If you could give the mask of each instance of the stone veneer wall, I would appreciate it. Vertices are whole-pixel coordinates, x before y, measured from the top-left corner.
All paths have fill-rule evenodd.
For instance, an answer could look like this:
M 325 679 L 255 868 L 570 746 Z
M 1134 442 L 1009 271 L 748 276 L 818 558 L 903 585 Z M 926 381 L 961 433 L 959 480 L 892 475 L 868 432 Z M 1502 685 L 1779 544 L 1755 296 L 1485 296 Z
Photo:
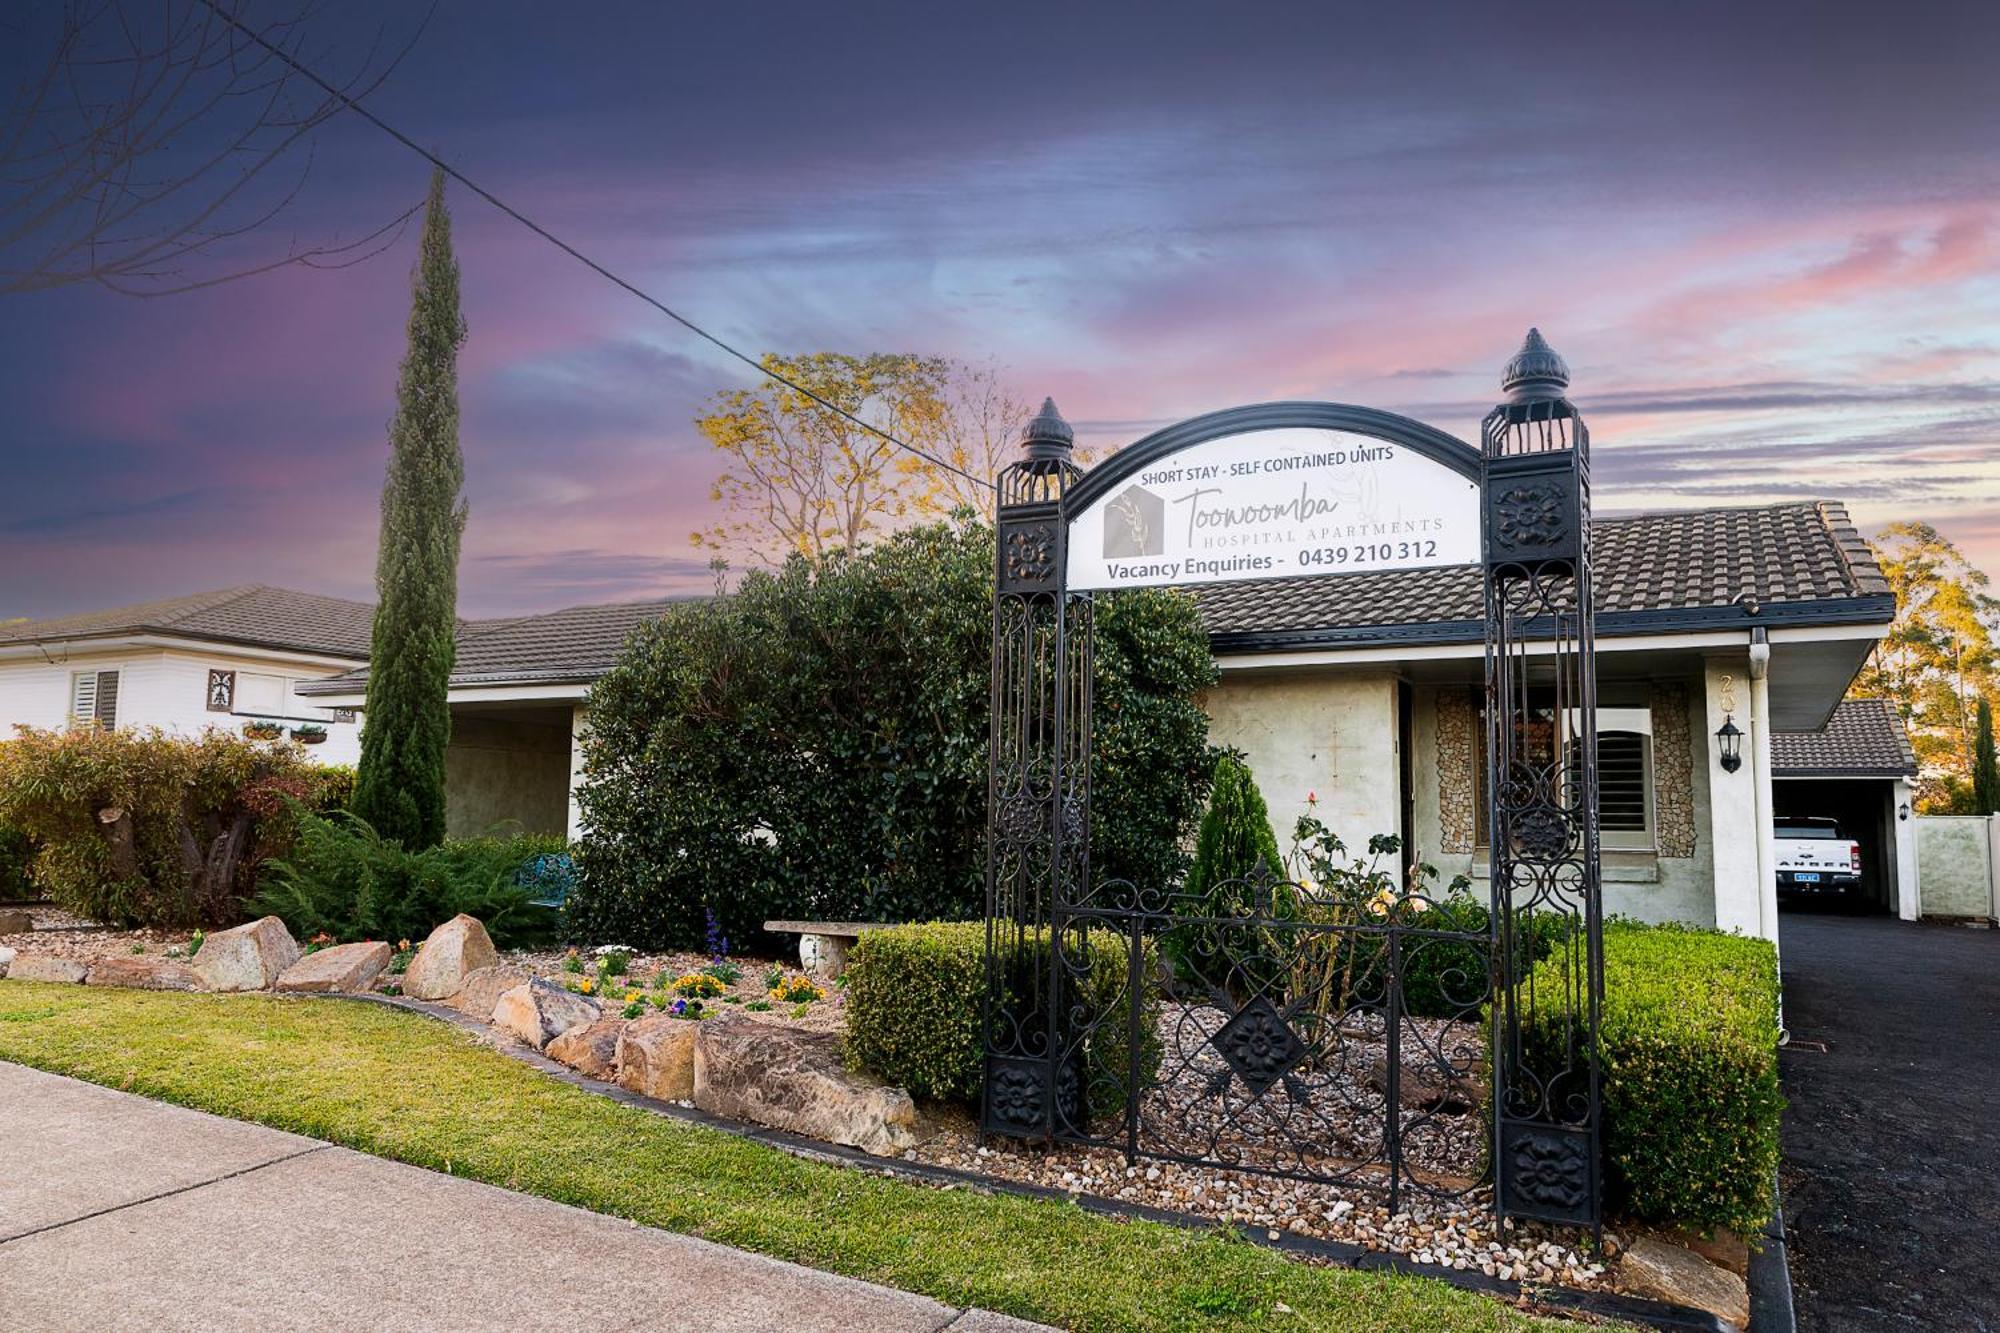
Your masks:
M 1436 756 L 1439 790 L 1440 834 L 1442 850 L 1449 853 L 1471 853 L 1475 846 L 1475 765 L 1477 757 L 1475 693 L 1470 689 L 1442 688 L 1436 696 L 1437 731 Z
M 1661 857 L 1692 858 L 1697 847 L 1692 751 L 1685 686 L 1678 682 L 1659 682 L 1652 686 L 1649 701 L 1653 730 L 1653 779 L 1657 849 Z M 1478 713 L 1474 690 L 1445 688 L 1438 691 L 1436 757 L 1442 851 L 1466 854 L 1474 850 Z
M 1693 786 L 1693 759 L 1686 689 L 1680 682 L 1655 682 L 1648 701 L 1653 730 L 1653 786 L 1657 851 L 1660 857 L 1692 858 L 1696 849 L 1696 822 Z

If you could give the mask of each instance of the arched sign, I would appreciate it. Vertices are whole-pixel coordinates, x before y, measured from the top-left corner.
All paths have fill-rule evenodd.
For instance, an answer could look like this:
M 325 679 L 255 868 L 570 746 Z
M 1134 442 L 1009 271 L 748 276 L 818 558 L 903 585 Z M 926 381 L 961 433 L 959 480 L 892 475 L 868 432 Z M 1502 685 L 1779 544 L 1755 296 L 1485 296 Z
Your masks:
M 1405 1194 L 1462 1195 L 1404 1147 L 1407 1133 L 1436 1135 L 1441 1107 L 1411 1109 L 1402 1096 L 1405 1061 L 1427 1052 L 1447 1082 L 1468 1073 L 1473 1055 L 1447 1057 L 1440 1027 L 1399 1038 L 1418 1013 L 1403 989 L 1414 956 L 1454 957 L 1438 1023 L 1485 1029 L 1491 1082 L 1484 1167 L 1498 1214 L 1595 1227 L 1601 1218 L 1602 1102 L 1596 1047 L 1604 987 L 1587 429 L 1566 395 L 1568 369 L 1533 329 L 1502 377 L 1507 398 L 1483 419 L 1479 449 L 1408 417 L 1340 404 L 1287 402 L 1232 409 L 1168 426 L 1084 472 L 1073 461 L 1074 432 L 1049 400 L 1023 433 L 1023 456 L 997 477 L 981 1131 L 1289 1178 L 1385 1188 L 1391 1213 Z M 1421 882 L 1363 903 L 1335 884 L 1275 883 L 1270 865 L 1228 884 L 1098 879 L 1091 856 L 1097 590 L 1473 565 L 1484 593 L 1486 925 L 1468 930 L 1431 911 Z M 1379 1125 L 1352 1122 L 1349 1039 L 1386 1048 Z M 1160 985 L 1158 941 L 1177 940 L 1172 985 Z M 1374 958 L 1365 987 L 1328 960 Z M 1575 718 L 1561 743 L 1543 717 Z M 1096 940 L 1124 942 L 1123 958 L 1102 954 Z
M 1349 573 L 1479 563 L 1479 455 L 1467 445 L 1411 419 L 1336 404 L 1280 403 L 1209 414 L 1139 441 L 1086 475 L 1069 497 L 1066 583 L 1076 591 Z

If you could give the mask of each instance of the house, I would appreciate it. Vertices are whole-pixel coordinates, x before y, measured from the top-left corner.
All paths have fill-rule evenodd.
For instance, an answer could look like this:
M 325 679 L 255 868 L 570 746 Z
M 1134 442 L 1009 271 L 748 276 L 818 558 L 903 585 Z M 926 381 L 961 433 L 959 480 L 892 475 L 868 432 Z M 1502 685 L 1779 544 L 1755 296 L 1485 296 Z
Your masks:
M 1894 614 L 1894 598 L 1843 506 L 1829 501 L 1601 518 L 1593 523 L 1600 694 L 1599 729 L 1606 910 L 1651 920 L 1689 920 L 1773 937 L 1777 929 L 1771 822 L 1790 800 L 1827 799 L 1829 789 L 1789 788 L 1806 773 L 1782 765 L 1831 725 L 1841 753 L 1862 754 L 1844 741 L 1862 714 L 1842 705 L 1843 695 Z M 1486 871 L 1482 784 L 1483 589 L 1476 567 L 1449 567 L 1195 587 L 1223 678 L 1207 699 L 1215 740 L 1244 751 L 1268 801 L 1282 846 L 1309 790 L 1321 816 L 1356 847 L 1376 832 L 1403 836 L 1409 854 L 1483 885 Z M 573 787 L 588 684 L 614 661 L 627 632 L 666 607 L 664 602 L 577 608 L 466 631 L 452 681 L 455 829 L 512 818 L 532 828 L 577 830 Z M 303 687 L 320 704 L 360 706 L 366 673 L 358 670 Z M 1718 733 L 1727 721 L 1743 734 L 1738 766 L 1726 768 Z M 1885 845 L 1875 883 L 1892 883 L 1910 857 Z M 1870 776 L 1885 801 L 1908 788 Z
M 1686 920 L 1775 938 L 1777 927 L 1772 819 L 1797 805 L 1834 801 L 1833 788 L 1795 785 L 1860 780 L 1876 786 L 1838 796 L 1881 822 L 1907 798 L 1907 776 L 1886 773 L 1879 714 L 1841 700 L 1894 613 L 1894 597 L 1843 506 L 1827 501 L 1599 518 L 1592 523 L 1597 620 L 1604 909 L 1649 920 Z M 1483 591 L 1477 567 L 1451 566 L 1196 587 L 1222 677 L 1207 699 L 1215 740 L 1244 751 L 1270 806 L 1282 847 L 1310 790 L 1320 816 L 1358 848 L 1374 833 L 1399 834 L 1409 855 L 1485 884 L 1482 772 Z M 447 758 L 448 825 L 457 836 L 504 824 L 575 836 L 585 697 L 635 627 L 662 614 L 670 602 L 654 600 L 463 624 L 450 689 L 454 736 Z M 191 682 L 231 661 L 222 626 L 269 646 L 285 613 L 304 623 L 305 595 L 261 589 L 230 616 L 224 606 L 180 627 Z M 366 701 L 366 608 L 344 602 L 354 620 L 345 658 L 335 660 L 321 641 L 315 669 L 286 680 L 296 714 L 347 718 Z M 0 684 L 0 721 L 60 722 L 79 667 L 43 667 L 45 700 L 24 713 L 18 688 Z M 72 664 L 85 661 L 82 640 L 55 640 L 48 625 L 121 622 L 131 638 L 136 609 L 15 629 Z M 1898 884 L 1911 858 L 1881 834 L 1877 885 Z M 166 712 L 122 705 L 115 722 L 166 722 Z M 91 664 L 129 661 L 101 639 L 88 649 Z M 1725 723 L 1742 735 L 1735 764 L 1725 763 Z M 201 706 L 174 719 L 185 727 L 218 717 Z
M 354 669 L 368 658 L 373 610 L 369 604 L 260 585 L 248 585 L 86 614 L 0 625 L 0 740 L 20 726 L 56 729 L 79 723 L 158 729 L 189 736 L 212 726 L 236 731 L 252 721 L 278 722 L 285 729 L 323 727 L 326 739 L 315 743 L 314 758 L 328 764 L 353 764 L 359 757 L 359 725 L 352 707 L 331 708 L 300 696 L 303 684 Z
M 473 836 L 498 825 L 517 824 L 529 832 L 580 832 L 573 787 L 580 778 L 584 702 L 591 683 L 613 665 L 629 633 L 640 624 L 658 618 L 672 601 L 657 601 L 577 607 L 509 620 L 468 622 L 460 634 L 448 693 L 454 729 L 446 758 L 447 827 L 451 836 Z M 323 707 L 354 709 L 365 703 L 366 665 L 301 687 L 303 694 Z
M 1841 504 L 1808 502 L 1647 514 L 1593 520 L 1604 911 L 1653 921 L 1682 920 L 1776 938 L 1777 910 L 1772 844 L 1774 735 L 1823 729 L 1894 613 L 1894 596 Z M 1310 789 L 1321 817 L 1355 847 L 1377 832 L 1401 835 L 1408 854 L 1485 887 L 1482 577 L 1476 566 L 1211 586 L 1198 590 L 1224 679 L 1209 701 L 1213 738 L 1247 753 L 1283 842 Z M 1735 767 L 1724 763 L 1724 723 L 1743 733 Z

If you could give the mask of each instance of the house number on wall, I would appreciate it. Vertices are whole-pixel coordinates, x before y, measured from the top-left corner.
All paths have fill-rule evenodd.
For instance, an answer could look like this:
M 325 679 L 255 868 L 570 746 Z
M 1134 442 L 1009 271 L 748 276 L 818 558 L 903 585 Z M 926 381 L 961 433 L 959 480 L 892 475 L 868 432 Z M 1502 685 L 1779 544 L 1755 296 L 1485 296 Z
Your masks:
M 206 707 L 208 711 L 219 712 L 233 711 L 236 675 L 233 670 L 209 669 L 206 693 Z

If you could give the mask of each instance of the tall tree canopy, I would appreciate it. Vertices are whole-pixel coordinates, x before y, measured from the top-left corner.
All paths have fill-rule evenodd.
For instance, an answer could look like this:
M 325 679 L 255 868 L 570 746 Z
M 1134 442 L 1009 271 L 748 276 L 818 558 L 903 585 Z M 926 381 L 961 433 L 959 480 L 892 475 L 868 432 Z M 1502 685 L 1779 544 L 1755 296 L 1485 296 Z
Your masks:
M 2000 622 L 2000 602 L 1990 594 L 1988 576 L 1972 566 L 1954 544 L 1928 523 L 1902 521 L 1883 528 L 1873 546 L 1897 600 L 1897 616 L 1850 692 L 1853 697 L 1881 697 L 1893 701 L 1909 731 L 1920 764 L 1919 807 L 1926 813 L 1959 813 L 1970 808 L 1975 720 L 1978 704 L 2000 693 L 2000 654 L 1996 654 L 1995 628 Z
M 379 599 L 374 618 L 360 760 L 352 809 L 382 836 L 416 850 L 441 842 L 445 831 L 444 755 L 451 729 L 447 693 L 455 652 L 457 566 L 466 510 L 460 495 L 464 472 L 459 440 L 457 353 L 465 338 L 442 172 L 432 177 L 408 327 L 408 348 L 400 370 L 397 409 L 390 427 L 391 455 L 383 492 L 376 582 Z
M 816 561 L 833 552 L 849 555 L 913 522 L 943 518 L 963 508 L 990 520 L 994 505 L 993 476 L 1010 457 L 1019 429 L 1032 411 L 1003 384 L 997 368 L 905 354 L 819 353 L 801 356 L 765 355 L 763 367 L 931 456 L 921 457 L 824 408 L 811 397 L 772 377 L 756 388 L 719 392 L 695 425 L 728 459 L 710 494 L 723 508 L 715 524 L 692 535 L 695 545 L 774 566 L 796 553 Z

